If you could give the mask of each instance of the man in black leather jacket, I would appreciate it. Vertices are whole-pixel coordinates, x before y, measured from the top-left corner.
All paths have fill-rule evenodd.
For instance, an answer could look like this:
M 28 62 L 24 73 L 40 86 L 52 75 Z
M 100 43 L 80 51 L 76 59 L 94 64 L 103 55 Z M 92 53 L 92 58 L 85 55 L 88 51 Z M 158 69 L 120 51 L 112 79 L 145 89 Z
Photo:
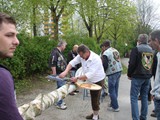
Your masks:
M 140 34 L 138 37 L 138 43 L 136 47 L 132 49 L 130 56 L 128 68 L 128 74 L 127 72 L 128 77 L 131 81 L 130 97 L 131 103 L 132 119 L 135 120 L 145 120 L 147 119 L 148 105 L 148 94 L 150 82 L 150 78 L 152 77 L 152 70 L 153 56 L 152 48 L 147 44 L 148 42 L 148 35 L 144 34 Z M 138 97 L 139 93 L 141 96 L 141 111 L 139 116 L 138 101 Z

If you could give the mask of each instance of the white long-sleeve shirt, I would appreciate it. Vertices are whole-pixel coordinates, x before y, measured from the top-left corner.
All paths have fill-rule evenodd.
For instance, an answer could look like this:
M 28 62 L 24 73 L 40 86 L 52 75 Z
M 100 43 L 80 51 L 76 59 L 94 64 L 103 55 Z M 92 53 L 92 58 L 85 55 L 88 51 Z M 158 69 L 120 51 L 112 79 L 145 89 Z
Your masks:
M 158 61 L 157 66 L 155 79 L 154 86 L 151 92 L 151 93 L 155 98 L 156 99 L 160 100 L 160 52 L 158 52 L 157 55 L 157 59 Z
M 86 60 L 80 57 L 80 55 L 78 55 L 71 61 L 68 63 L 73 67 L 77 64 L 81 63 L 82 67 L 82 72 L 83 70 L 84 75 L 86 75 L 88 81 L 94 83 L 98 82 L 104 79 L 105 78 L 105 74 L 104 70 L 100 56 L 95 53 L 91 51 L 90 51 L 91 53 L 88 59 Z

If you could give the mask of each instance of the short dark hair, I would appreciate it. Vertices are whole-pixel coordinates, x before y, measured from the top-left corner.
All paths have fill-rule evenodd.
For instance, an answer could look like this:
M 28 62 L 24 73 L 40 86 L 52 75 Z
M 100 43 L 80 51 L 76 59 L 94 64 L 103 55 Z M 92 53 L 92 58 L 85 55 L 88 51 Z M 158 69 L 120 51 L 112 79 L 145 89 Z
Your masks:
M 0 12 L 0 29 L 3 22 L 6 23 L 10 23 L 15 25 L 16 27 L 16 22 L 14 18 L 4 13 Z
M 103 42 L 102 46 L 109 47 L 110 47 L 111 43 L 111 41 L 109 40 L 107 40 Z
M 151 40 L 155 41 L 154 40 L 157 38 L 159 42 L 160 40 L 160 30 L 156 30 L 150 33 L 150 35 Z
M 77 52 L 80 53 L 80 52 L 84 53 L 90 50 L 86 45 L 82 44 L 78 47 Z

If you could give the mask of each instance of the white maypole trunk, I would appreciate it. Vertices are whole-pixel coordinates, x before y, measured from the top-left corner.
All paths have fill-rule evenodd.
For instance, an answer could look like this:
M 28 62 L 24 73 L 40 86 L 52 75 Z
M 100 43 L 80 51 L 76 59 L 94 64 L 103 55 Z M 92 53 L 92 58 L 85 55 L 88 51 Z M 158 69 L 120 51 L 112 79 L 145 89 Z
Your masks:
M 34 120 L 36 116 L 40 115 L 42 112 L 43 111 L 54 104 L 56 102 L 60 100 L 65 98 L 68 94 L 76 90 L 77 88 L 77 86 L 76 85 L 67 83 L 67 84 L 64 85 L 58 89 L 47 94 L 42 94 L 40 93 L 34 100 L 27 104 L 25 104 L 21 106 L 18 108 L 20 113 L 24 120 Z

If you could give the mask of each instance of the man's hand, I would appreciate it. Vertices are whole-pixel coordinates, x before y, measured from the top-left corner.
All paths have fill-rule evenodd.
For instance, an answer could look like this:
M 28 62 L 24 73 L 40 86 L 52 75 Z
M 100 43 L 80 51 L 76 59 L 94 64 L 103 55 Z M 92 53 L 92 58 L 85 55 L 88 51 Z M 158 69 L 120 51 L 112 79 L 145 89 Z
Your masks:
M 128 77 L 129 80 L 131 80 L 131 77 Z
M 60 74 L 59 75 L 60 78 L 64 78 L 68 73 L 72 67 L 70 64 L 68 64 L 65 70 L 66 71 L 64 71 Z
M 72 77 L 71 80 L 73 82 L 77 82 L 77 77 Z
M 63 72 L 60 74 L 59 73 L 59 78 L 64 78 L 67 74 L 65 71 Z
M 155 98 L 155 96 L 153 95 L 151 97 L 153 101 Z

